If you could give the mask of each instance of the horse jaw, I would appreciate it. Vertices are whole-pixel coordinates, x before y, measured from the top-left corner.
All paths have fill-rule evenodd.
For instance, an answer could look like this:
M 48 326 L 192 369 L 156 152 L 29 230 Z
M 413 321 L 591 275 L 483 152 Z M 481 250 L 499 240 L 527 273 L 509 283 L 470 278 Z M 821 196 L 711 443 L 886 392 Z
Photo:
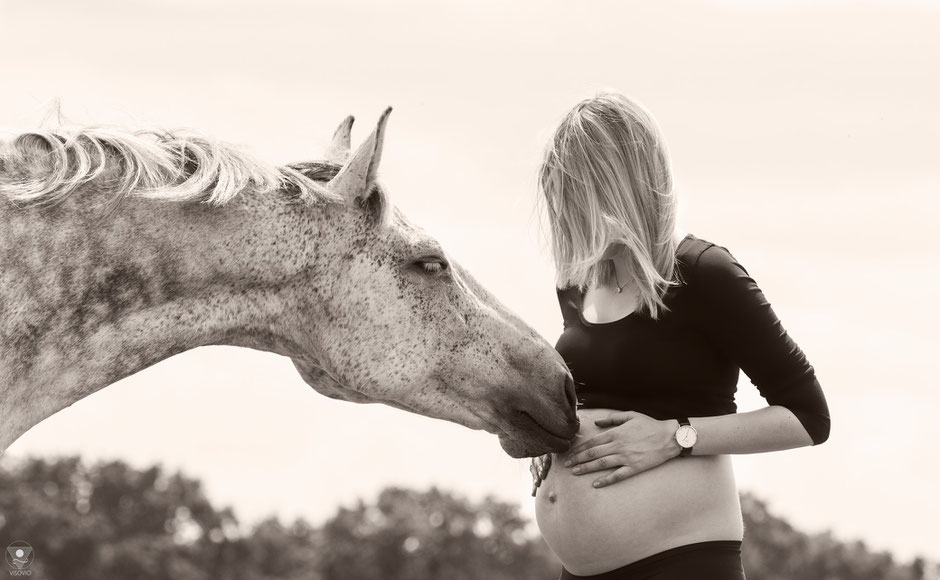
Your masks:
M 513 458 L 533 457 L 549 452 L 560 452 L 570 448 L 570 435 L 560 436 L 546 430 L 530 417 L 517 417 L 512 420 L 500 416 L 499 411 L 479 403 L 486 398 L 460 400 L 457 405 L 447 404 L 437 405 L 432 401 L 411 401 L 407 403 L 403 399 L 384 399 L 370 396 L 341 384 L 328 372 L 316 363 L 303 359 L 291 359 L 300 377 L 317 392 L 332 399 L 361 404 L 382 404 L 422 416 L 444 420 L 475 430 L 481 430 L 496 435 L 503 450 Z

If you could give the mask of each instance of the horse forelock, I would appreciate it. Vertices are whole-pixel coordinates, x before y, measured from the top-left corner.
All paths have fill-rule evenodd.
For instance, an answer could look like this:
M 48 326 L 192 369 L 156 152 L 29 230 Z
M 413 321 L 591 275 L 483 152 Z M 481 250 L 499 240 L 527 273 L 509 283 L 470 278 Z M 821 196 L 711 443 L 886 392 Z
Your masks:
M 309 179 L 321 183 L 327 183 L 335 177 L 342 168 L 341 164 L 334 163 L 327 161 L 306 161 L 302 162 L 288 163 L 287 167 L 300 173 Z
M 107 179 L 115 201 L 130 196 L 169 201 L 198 201 L 216 205 L 224 204 L 246 189 L 262 193 L 285 189 L 311 201 L 341 201 L 314 178 L 291 166 L 281 167 L 261 162 L 239 148 L 190 131 L 145 130 L 133 131 L 107 127 L 86 126 L 61 128 L 22 133 L 0 143 L 0 194 L 20 204 L 54 204 L 68 197 L 81 186 L 99 179 Z

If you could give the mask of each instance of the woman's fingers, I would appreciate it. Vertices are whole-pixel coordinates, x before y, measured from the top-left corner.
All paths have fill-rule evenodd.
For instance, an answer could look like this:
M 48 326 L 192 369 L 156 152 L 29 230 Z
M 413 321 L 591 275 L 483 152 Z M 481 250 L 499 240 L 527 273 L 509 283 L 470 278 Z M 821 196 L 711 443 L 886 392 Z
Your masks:
M 540 462 L 539 479 L 542 480 L 546 479 L 552 464 L 552 454 L 545 454 L 540 458 Z
M 615 466 L 611 463 L 612 459 L 611 457 L 615 452 L 615 446 L 612 442 L 594 446 L 574 455 L 570 455 L 565 464 L 566 467 L 574 467 L 574 473 L 585 473 L 589 471 L 595 471 L 599 469 L 605 469 Z M 603 462 L 604 466 L 589 470 L 579 469 L 591 464 L 597 465 L 599 461 Z
M 599 427 L 611 427 L 621 425 L 634 418 L 639 414 L 633 411 L 626 411 L 624 412 L 612 412 L 607 417 L 595 420 L 595 425 Z
M 587 440 L 572 448 L 568 452 L 569 458 L 579 454 L 591 448 L 611 442 L 614 438 L 612 434 L 608 432 L 603 432 Z M 569 467 L 570 463 L 566 461 L 565 465 Z
M 592 485 L 596 488 L 605 487 L 623 480 L 639 472 L 637 470 L 630 466 L 625 465 L 616 470 L 616 471 L 594 481 Z
M 533 481 L 532 496 L 535 497 L 537 490 L 541 483 L 546 479 L 552 463 L 552 454 L 546 454 L 538 457 L 531 458 L 529 468 Z
M 610 454 L 599 458 L 595 460 L 591 461 L 575 466 L 571 471 L 576 475 L 580 475 L 615 468 L 623 467 L 623 458 L 618 455 Z
M 629 460 L 622 458 L 618 461 L 619 467 L 617 470 L 593 482 L 595 488 L 608 486 L 623 480 L 629 477 L 643 472 L 662 464 L 667 458 L 656 458 L 649 455 Z

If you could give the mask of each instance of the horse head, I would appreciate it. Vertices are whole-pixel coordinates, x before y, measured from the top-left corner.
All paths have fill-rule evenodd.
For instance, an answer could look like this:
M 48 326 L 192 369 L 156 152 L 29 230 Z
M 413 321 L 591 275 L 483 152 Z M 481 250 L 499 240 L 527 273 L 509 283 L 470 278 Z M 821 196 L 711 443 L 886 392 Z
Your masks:
M 342 202 L 327 206 L 331 235 L 318 240 L 315 259 L 293 302 L 299 305 L 294 332 L 304 352 L 291 358 L 304 380 L 325 396 L 360 403 L 379 403 L 497 434 L 504 450 L 514 458 L 567 449 L 578 428 L 573 383 L 566 366 L 552 346 L 502 304 L 447 254 L 443 246 L 392 206 L 387 192 L 377 180 L 389 108 L 366 140 L 353 154 L 350 150 L 351 116 L 338 127 L 324 163 L 297 163 L 290 167 L 322 182 L 324 187 Z

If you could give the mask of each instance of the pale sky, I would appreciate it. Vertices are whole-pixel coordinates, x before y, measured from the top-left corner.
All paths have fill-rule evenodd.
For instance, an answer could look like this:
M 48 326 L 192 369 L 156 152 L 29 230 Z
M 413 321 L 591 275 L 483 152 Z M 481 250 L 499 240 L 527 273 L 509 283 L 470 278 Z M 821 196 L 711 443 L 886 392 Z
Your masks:
M 191 128 L 247 146 L 271 162 L 315 159 L 344 115 L 357 115 L 354 140 L 361 139 L 385 106 L 392 104 L 381 178 L 398 206 L 553 344 L 561 328 L 549 257 L 533 213 L 535 173 L 542 147 L 555 122 L 578 99 L 609 87 L 641 100 L 659 120 L 669 144 L 679 187 L 681 228 L 729 248 L 759 282 L 785 325 L 816 368 L 834 416 L 831 440 L 821 447 L 734 458 L 740 487 L 768 500 L 772 509 L 806 531 L 832 530 L 842 539 L 858 539 L 908 558 L 919 552 L 940 560 L 937 445 L 940 435 L 940 372 L 936 367 L 940 267 L 933 246 L 940 207 L 940 111 L 940 2 L 606 2 L 584 3 L 544 2 L 297 2 L 85 2 L 0 0 L 0 128 L 34 129 L 53 98 L 74 121 Z M 478 498 L 488 493 L 521 503 L 531 517 L 527 464 L 504 456 L 494 436 L 386 408 L 334 402 L 311 391 L 285 358 L 226 347 L 211 347 L 185 353 L 112 386 L 41 423 L 11 447 L 8 456 L 79 454 L 90 460 L 120 458 L 140 466 L 159 462 L 203 479 L 210 498 L 251 522 L 272 512 L 319 522 L 343 505 L 393 484 L 424 488 L 433 484 Z M 740 384 L 739 407 L 748 409 L 764 404 L 745 376 Z

